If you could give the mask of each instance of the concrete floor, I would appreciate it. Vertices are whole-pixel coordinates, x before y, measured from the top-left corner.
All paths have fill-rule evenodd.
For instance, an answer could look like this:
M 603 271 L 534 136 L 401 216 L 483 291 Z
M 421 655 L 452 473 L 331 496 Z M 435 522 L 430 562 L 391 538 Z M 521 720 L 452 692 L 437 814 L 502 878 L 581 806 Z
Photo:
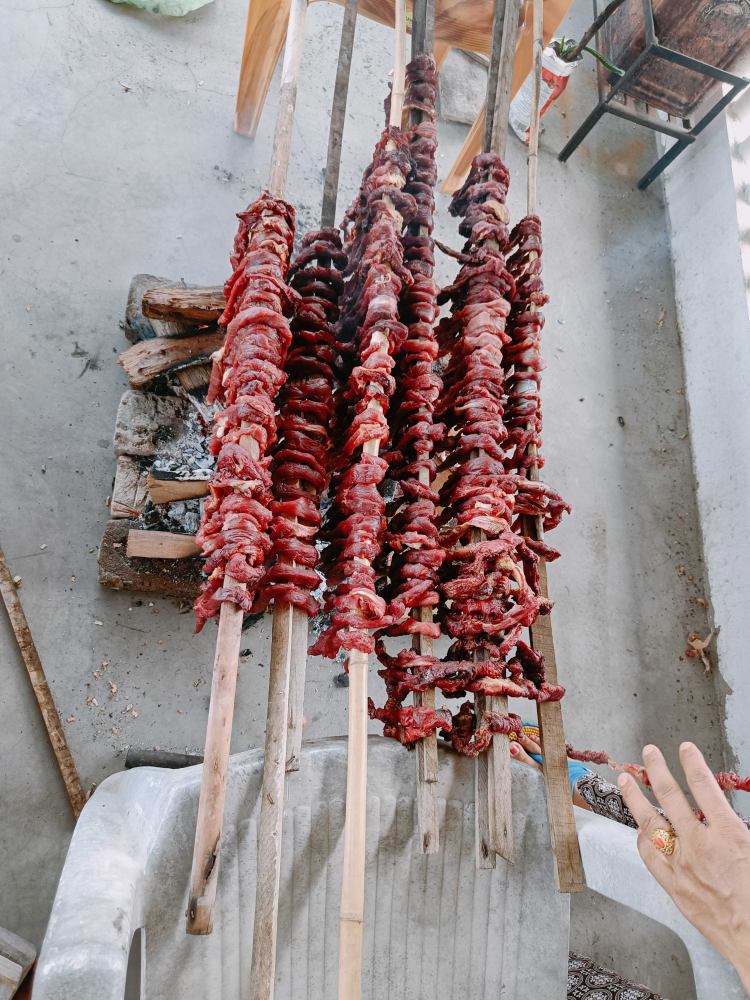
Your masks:
M 121 767 L 126 747 L 199 748 L 204 737 L 215 629 L 193 638 L 193 619 L 167 600 L 99 589 L 96 557 L 114 473 L 111 439 L 116 407 L 127 380 L 115 357 L 127 345 L 119 328 L 131 275 L 143 271 L 210 285 L 225 280 L 236 212 L 255 198 L 266 179 L 277 96 L 278 72 L 254 143 L 233 133 L 232 120 L 245 10 L 242 0 L 218 0 L 182 19 L 163 18 L 102 0 L 25 1 L 3 10 L 0 37 L 11 38 L 0 66 L 0 145 L 2 270 L 3 460 L 0 538 L 12 571 L 23 576 L 20 594 L 86 790 Z M 656 155 L 653 135 L 607 118 L 566 166 L 554 156 L 595 101 L 594 71 L 589 60 L 543 123 L 539 199 L 545 234 L 546 287 L 545 476 L 575 508 L 552 539 L 564 556 L 549 571 L 569 742 L 635 761 L 646 740 L 661 744 L 674 764 L 679 740 L 694 739 L 717 769 L 723 764 L 720 712 L 713 679 L 684 654 L 688 632 L 707 633 L 700 545 L 667 230 L 659 184 L 640 194 L 634 183 Z M 72 826 L 69 808 L 7 620 L 0 614 L 0 755 L 2 774 L 0 924 L 40 944 Z M 310 7 L 288 188 L 302 230 L 318 221 L 341 7 L 317 2 Z M 359 21 L 340 187 L 339 214 L 353 196 L 378 134 L 391 61 L 392 32 L 369 21 Z M 574 945 L 626 973 L 645 977 L 674 1000 L 692 995 L 689 980 L 644 927 L 637 948 L 626 915 L 608 915 L 597 900 L 574 901 Z M 263 742 L 269 631 L 260 625 L 243 642 L 232 749 L 238 751 Z M 306 710 L 310 738 L 345 732 L 347 696 L 327 661 L 310 660 Z M 510 215 L 520 218 L 525 207 L 525 149 L 509 138 Z M 441 182 L 469 127 L 439 122 Z M 457 247 L 461 243 L 443 195 L 438 198 L 437 237 Z M 564 31 L 578 38 L 590 17 L 589 3 L 577 0 Z M 443 284 L 456 271 L 452 262 L 442 258 L 437 277 Z

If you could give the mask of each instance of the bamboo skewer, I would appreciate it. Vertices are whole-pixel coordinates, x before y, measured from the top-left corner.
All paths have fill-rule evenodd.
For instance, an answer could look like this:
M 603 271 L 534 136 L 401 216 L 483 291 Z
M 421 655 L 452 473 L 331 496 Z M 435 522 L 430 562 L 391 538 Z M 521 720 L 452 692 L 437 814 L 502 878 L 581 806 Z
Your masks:
M 187 918 L 186 929 L 189 934 L 211 934 L 218 876 L 220 844 L 243 613 L 238 606 L 225 601 L 221 608 L 216 649 Z M 256 898 L 256 925 L 263 928 L 253 939 L 253 988 L 258 999 L 272 997 L 278 893 L 289 680 L 291 665 L 292 608 L 282 601 L 274 606 L 274 634 L 272 643 L 262 805 L 259 840 L 275 844 L 270 852 L 260 849 Z M 290 13 L 268 189 L 274 197 L 284 197 L 308 0 L 292 0 Z M 238 442 L 255 460 L 260 456 L 257 442 L 247 435 Z M 238 582 L 225 575 L 224 586 L 236 586 Z
M 338 1000 L 361 1000 L 362 944 L 364 913 L 368 709 L 367 703 L 369 654 L 353 649 L 349 656 L 349 702 L 347 780 L 344 838 L 344 850 L 340 921 Z M 395 0 L 395 46 L 393 84 L 391 102 L 390 124 L 401 127 L 405 81 L 405 37 L 406 19 L 405 0 Z M 363 444 L 363 454 L 378 456 L 381 440 L 373 439 Z M 386 334 L 375 332 L 371 342 L 387 352 L 388 342 Z M 395 207 L 389 197 L 384 196 L 389 208 L 395 212 Z M 380 404 L 371 401 L 370 408 L 382 410 Z M 387 148 L 396 148 L 391 139 Z
M 540 703 L 537 707 L 557 891 L 566 893 L 583 891 L 583 875 L 569 783 L 561 702 Z M 537 196 L 539 121 L 543 42 L 543 0 L 533 0 L 533 60 L 528 162 L 527 199 L 527 216 L 536 214 Z M 551 615 L 540 616 L 530 629 L 531 646 L 544 654 L 547 681 L 552 684 L 558 683 Z M 524 520 L 524 534 L 544 541 L 543 518 L 526 516 Z M 538 567 L 542 595 L 548 597 L 546 561 L 540 556 Z M 532 464 L 529 470 L 529 479 L 539 481 L 539 466 Z M 534 456 L 539 452 L 535 443 L 531 443 L 527 454 Z M 537 307 L 532 304 L 529 310 L 536 311 Z
M 11 626 L 28 674 L 51 745 L 57 761 L 74 816 L 76 820 L 83 809 L 86 799 L 45 674 L 39 655 L 34 642 L 12 577 L 2 550 L 0 548 L 0 592 L 7 611 Z

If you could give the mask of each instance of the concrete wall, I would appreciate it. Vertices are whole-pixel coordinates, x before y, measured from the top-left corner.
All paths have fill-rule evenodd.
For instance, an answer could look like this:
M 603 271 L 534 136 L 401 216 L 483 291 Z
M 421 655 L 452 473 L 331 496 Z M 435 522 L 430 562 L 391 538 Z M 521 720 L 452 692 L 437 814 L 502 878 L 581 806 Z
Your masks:
M 718 660 L 717 685 L 719 697 L 724 699 L 728 764 L 747 774 L 750 769 L 750 689 L 748 685 L 748 595 L 750 591 L 750 537 L 747 530 L 748 497 L 750 493 L 750 324 L 742 250 L 746 237 L 738 222 L 738 203 L 743 212 L 743 168 L 750 173 L 732 139 L 733 122 L 720 116 L 697 142 L 682 154 L 665 174 L 664 183 L 672 247 L 677 312 L 681 336 L 699 516 L 703 538 L 705 565 Z M 737 803 L 746 812 L 747 800 Z

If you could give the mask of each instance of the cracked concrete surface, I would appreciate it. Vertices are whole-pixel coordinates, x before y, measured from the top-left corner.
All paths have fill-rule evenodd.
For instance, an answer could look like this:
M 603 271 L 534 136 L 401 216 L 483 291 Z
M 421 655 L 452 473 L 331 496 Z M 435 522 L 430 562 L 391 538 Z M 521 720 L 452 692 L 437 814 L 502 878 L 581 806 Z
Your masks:
M 142 271 L 209 285 L 225 280 L 236 212 L 253 200 L 266 180 L 278 89 L 278 71 L 254 142 L 234 134 L 232 124 L 245 4 L 219 0 L 181 19 L 164 18 L 101 0 L 77 0 L 57 5 L 20 0 L 0 13 L 6 53 L 0 62 L 1 274 L 3 465 L 0 538 L 13 573 L 23 576 L 20 594 L 86 790 L 122 766 L 127 745 L 200 748 L 205 730 L 215 629 L 192 636 L 193 616 L 169 600 L 99 589 L 96 561 L 115 469 L 111 443 L 117 404 L 127 382 L 115 356 L 127 346 L 120 328 L 131 275 Z M 543 121 L 539 205 L 545 232 L 545 280 L 552 301 L 546 309 L 544 398 L 546 477 L 575 508 L 552 539 L 564 556 L 549 569 L 568 740 L 578 747 L 605 748 L 619 759 L 636 760 L 645 741 L 661 743 L 673 764 L 680 739 L 703 746 L 717 770 L 723 763 L 719 694 L 698 661 L 684 659 L 688 632 L 707 634 L 701 556 L 666 223 L 659 184 L 640 194 L 634 182 L 657 155 L 652 134 L 606 118 L 566 166 L 554 156 L 596 100 L 593 67 L 587 63 Z M 1 843 L 5 862 L 0 924 L 40 944 L 72 826 L 69 808 L 6 617 L 0 614 Z M 288 188 L 302 231 L 317 222 L 342 8 L 315 2 L 309 12 Z M 391 60 L 392 32 L 372 22 L 359 20 L 343 158 L 338 216 L 355 192 L 379 131 Z M 263 741 L 270 630 L 264 622 L 243 639 L 232 749 L 240 751 Z M 310 739 L 345 732 L 346 691 L 332 683 L 338 667 L 310 660 L 306 712 Z M 525 209 L 525 148 L 509 137 L 510 215 L 519 219 Z M 469 128 L 439 121 L 441 183 Z M 462 242 L 440 194 L 436 236 L 456 247 Z M 590 18 L 589 5 L 578 0 L 563 30 L 577 38 Z M 441 257 L 437 278 L 444 284 L 455 272 L 454 262 Z M 673 997 L 690 995 L 684 978 L 671 980 Z M 373 670 L 371 689 L 377 701 L 382 691 Z M 657 947 L 640 965 L 660 960 Z

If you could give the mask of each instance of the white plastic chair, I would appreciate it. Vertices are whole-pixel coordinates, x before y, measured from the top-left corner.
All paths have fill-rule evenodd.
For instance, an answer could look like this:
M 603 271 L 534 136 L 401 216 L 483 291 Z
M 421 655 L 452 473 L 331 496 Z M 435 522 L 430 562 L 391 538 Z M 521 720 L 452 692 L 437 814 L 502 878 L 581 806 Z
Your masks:
M 556 893 L 543 782 L 540 772 L 520 764 L 511 764 L 516 864 L 498 859 L 495 871 L 477 871 L 474 859 L 474 763 L 447 753 L 440 758 L 440 852 L 426 857 L 417 852 L 414 756 L 392 741 L 372 736 L 369 742 L 365 941 L 362 1000 L 433 1000 L 437 996 L 459 995 L 478 1000 L 566 1000 L 570 897 Z M 256 839 L 263 752 L 254 749 L 230 759 L 214 932 L 206 938 L 185 935 L 185 914 L 200 782 L 200 766 L 178 771 L 143 768 L 114 775 L 103 782 L 80 816 L 65 862 L 38 965 L 33 996 L 37 1000 L 123 1000 L 129 951 L 135 930 L 142 927 L 141 1000 L 242 1000 L 249 997 L 255 886 Z M 338 926 L 346 770 L 346 740 L 334 739 L 304 745 L 300 772 L 287 774 L 275 1000 L 328 1000 L 335 995 L 338 969 Z

